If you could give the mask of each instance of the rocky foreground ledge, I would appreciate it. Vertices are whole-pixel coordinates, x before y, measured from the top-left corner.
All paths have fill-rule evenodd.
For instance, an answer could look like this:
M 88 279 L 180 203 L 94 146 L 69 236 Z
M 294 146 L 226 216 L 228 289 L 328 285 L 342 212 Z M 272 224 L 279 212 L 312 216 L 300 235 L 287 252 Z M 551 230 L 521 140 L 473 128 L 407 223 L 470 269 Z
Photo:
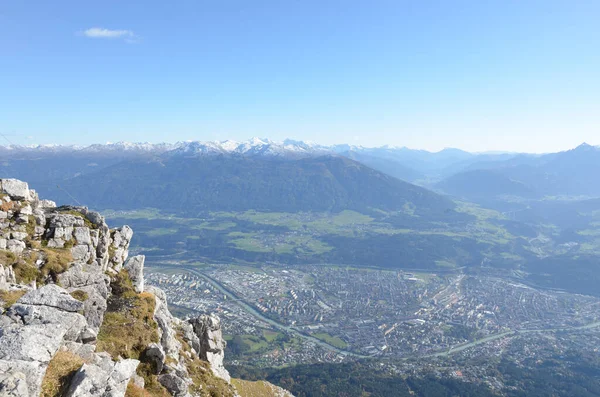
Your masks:
M 24 182 L 13 179 L 0 179 L 0 396 L 9 396 L 237 396 L 239 392 L 231 385 L 229 374 L 223 365 L 225 343 L 219 318 L 208 314 L 185 320 L 177 319 L 170 314 L 164 291 L 143 285 L 144 255 L 129 257 L 128 251 L 133 232 L 128 226 L 110 230 L 101 214 L 82 207 L 67 206 L 57 207 L 53 201 L 43 200 Z M 272 395 L 291 396 L 287 391 L 271 385 Z

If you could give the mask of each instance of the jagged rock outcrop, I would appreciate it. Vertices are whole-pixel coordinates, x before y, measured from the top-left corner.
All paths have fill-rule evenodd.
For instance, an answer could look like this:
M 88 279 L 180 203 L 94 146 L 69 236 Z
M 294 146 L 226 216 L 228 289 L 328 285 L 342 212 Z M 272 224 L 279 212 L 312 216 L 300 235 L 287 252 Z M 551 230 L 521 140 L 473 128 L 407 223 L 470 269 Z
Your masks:
M 150 286 L 145 290 L 155 296 L 155 305 L 154 319 L 158 326 L 158 331 L 160 343 L 164 350 L 165 354 L 173 359 L 177 359 L 182 347 L 180 342 L 176 339 L 176 327 L 178 320 L 172 316 L 168 309 L 166 294 L 161 290 L 153 286 Z
M 84 317 L 77 312 L 84 305 L 70 296 L 60 287 L 53 285 L 48 285 L 36 290 L 30 291 L 10 307 L 6 315 L 2 316 L 0 324 L 0 373 L 13 376 L 9 379 L 20 379 L 23 374 L 28 392 L 24 395 L 35 396 L 40 394 L 42 381 L 47 367 L 50 361 L 65 341 L 77 341 L 87 325 Z M 11 387 L 0 380 L 0 394 Z
M 31 200 L 31 196 L 30 191 L 26 182 L 20 181 L 16 179 L 2 179 L 0 182 L 0 191 L 4 193 L 13 198 L 20 200 Z
M 0 289 L 5 290 L 9 288 L 9 284 L 15 284 L 16 280 L 13 268 L 9 266 L 5 266 L 1 264 L 0 265 Z
M 133 284 L 135 290 L 139 293 L 144 292 L 144 282 L 143 271 L 145 259 L 145 255 L 138 255 L 128 259 L 125 263 L 124 268 L 128 273 Z
M 106 275 L 97 269 L 97 265 L 91 265 L 79 263 L 74 265 L 66 271 L 58 276 L 58 281 L 68 292 L 83 291 L 87 296 L 83 303 L 83 314 L 87 321 L 90 328 L 97 332 L 102 323 L 104 315 L 107 309 L 107 299 L 109 295 L 109 290 L 110 278 Z
M 0 179 L 0 293 L 0 305 L 9 305 L 1 299 L 15 298 L 16 302 L 12 304 L 0 318 L 0 395 L 29 396 L 39 395 L 48 365 L 59 350 L 64 349 L 82 358 L 87 363 L 77 373 L 69 390 L 71 396 L 93 395 L 123 396 L 128 383 L 135 373 L 139 360 L 113 361 L 109 354 L 95 352 L 98 332 L 102 324 L 110 292 L 110 277 L 105 274 L 110 264 L 121 264 L 126 258 L 132 231 L 126 226 L 111 233 L 102 216 L 84 207 L 57 207 L 53 201 L 39 199 L 36 193 L 24 182 L 12 179 Z M 137 275 L 136 283 L 143 286 L 143 257 L 141 263 L 132 261 L 131 272 Z M 113 274 L 119 271 L 110 268 Z
M 172 396 L 188 397 L 214 395 L 237 396 L 223 363 L 225 345 L 219 318 L 211 314 L 185 320 L 173 317 L 168 309 L 166 296 L 161 289 L 144 285 L 144 255 L 129 257 L 129 246 L 134 232 L 127 226 L 111 230 L 101 215 L 84 207 L 67 206 L 59 207 L 52 201 L 42 199 L 23 182 L 12 179 L 0 179 L 0 396 L 39 396 L 49 376 L 60 382 L 68 380 L 60 394 L 71 397 L 88 396 L 123 397 L 129 387 L 144 388 L 147 380 Z M 56 373 L 65 367 L 54 363 L 62 354 L 78 364 L 70 373 Z M 136 330 L 131 340 L 124 340 L 130 328 Z M 137 329 L 146 334 L 143 340 L 137 333 Z
M 161 373 L 164 367 L 166 356 L 164 351 L 161 345 L 156 343 L 151 343 L 147 348 L 144 353 L 145 357 L 152 365 L 154 371 L 157 375 Z
M 227 342 L 223 339 L 220 320 L 218 316 L 212 315 L 201 315 L 196 318 L 188 320 L 192 326 L 197 339 L 194 343 L 193 347 L 198 352 L 201 359 L 207 361 L 211 364 L 211 369 L 215 375 L 229 382 L 231 377 L 223 365 L 224 355 L 224 350 Z
M 128 255 L 128 250 L 131 239 L 133 235 L 133 230 L 128 226 L 126 225 L 113 231 L 112 232 L 111 241 L 108 249 L 113 251 L 109 259 L 110 264 L 109 267 L 118 273 L 121 270 L 124 263 L 127 259 Z

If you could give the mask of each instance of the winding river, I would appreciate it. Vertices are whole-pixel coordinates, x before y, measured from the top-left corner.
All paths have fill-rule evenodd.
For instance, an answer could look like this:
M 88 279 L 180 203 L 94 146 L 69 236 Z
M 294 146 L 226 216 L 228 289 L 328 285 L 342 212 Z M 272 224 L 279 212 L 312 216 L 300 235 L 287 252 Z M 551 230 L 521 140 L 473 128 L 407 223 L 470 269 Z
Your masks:
M 330 350 L 343 354 L 359 358 L 371 358 L 375 356 L 368 356 L 341 349 L 331 345 L 324 341 L 305 333 L 294 327 L 287 326 L 267 317 L 239 297 L 216 280 L 192 267 L 172 265 L 163 265 L 162 267 L 181 270 L 195 275 L 204 279 L 248 313 L 260 320 L 271 325 L 275 328 L 295 335 Z M 445 351 L 427 354 L 405 356 L 398 359 L 406 360 L 415 358 L 444 357 L 454 354 L 472 347 L 508 336 L 513 335 L 545 332 L 566 331 L 570 331 L 600 327 L 600 321 L 585 325 L 573 327 L 563 327 L 539 329 L 512 330 L 492 335 L 470 342 L 453 346 Z

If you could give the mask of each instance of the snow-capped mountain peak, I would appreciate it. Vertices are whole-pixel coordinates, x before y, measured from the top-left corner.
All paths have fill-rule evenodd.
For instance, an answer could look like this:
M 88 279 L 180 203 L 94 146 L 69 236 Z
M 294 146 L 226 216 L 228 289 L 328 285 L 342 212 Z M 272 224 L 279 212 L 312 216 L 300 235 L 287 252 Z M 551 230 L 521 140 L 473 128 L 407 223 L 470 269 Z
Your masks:
M 104 144 L 95 144 L 83 147 L 77 146 L 51 145 L 25 146 L 0 146 L 0 151 L 7 152 L 21 152 L 25 153 L 46 152 L 61 152 L 76 151 L 80 153 L 88 153 L 96 155 L 106 154 L 133 155 L 142 154 L 167 156 L 171 157 L 180 155 L 185 156 L 230 155 L 273 157 L 277 158 L 298 158 L 331 154 L 335 155 L 350 152 L 377 150 L 349 144 L 342 144 L 329 146 L 321 145 L 316 143 L 290 139 L 278 142 L 265 138 L 254 137 L 248 140 L 240 142 L 232 140 L 214 141 L 187 141 L 174 143 L 124 142 L 108 142 Z M 382 150 L 395 150 L 395 147 L 383 147 Z
M 179 143 L 175 149 L 165 154 L 173 156 L 178 154 L 193 155 L 204 155 L 233 154 L 251 156 L 283 157 L 288 156 L 296 157 L 301 156 L 308 156 L 326 152 L 331 153 L 332 151 L 326 147 L 314 144 L 291 140 L 286 140 L 282 142 L 278 142 L 265 138 L 255 138 L 240 142 L 230 140 L 220 141 L 199 141 L 183 142 Z

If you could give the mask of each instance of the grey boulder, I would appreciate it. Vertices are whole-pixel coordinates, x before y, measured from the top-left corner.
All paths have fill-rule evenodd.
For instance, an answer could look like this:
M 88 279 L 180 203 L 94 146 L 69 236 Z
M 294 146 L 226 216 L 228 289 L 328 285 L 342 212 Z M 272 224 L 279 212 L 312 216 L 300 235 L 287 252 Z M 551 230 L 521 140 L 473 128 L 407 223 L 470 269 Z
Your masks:
M 122 360 L 115 363 L 108 358 L 97 364 L 84 364 L 74 376 L 72 380 L 69 388 L 65 395 L 67 397 L 86 397 L 91 396 L 114 397 L 124 397 L 128 383 L 135 374 L 139 361 L 131 359 Z
M 18 300 L 18 303 L 25 305 L 31 305 L 53 307 L 68 312 L 77 312 L 83 310 L 84 304 L 71 296 L 66 290 L 54 284 L 48 284 L 36 290 L 30 291 Z
M 6 194 L 12 198 L 20 200 L 30 200 L 30 194 L 29 189 L 27 183 L 16 179 L 0 179 L 0 191 Z
M 144 276 L 143 272 L 144 268 L 145 256 L 143 255 L 138 255 L 128 259 L 125 264 L 124 268 L 128 273 L 133 285 L 136 292 L 140 293 L 144 291 Z

